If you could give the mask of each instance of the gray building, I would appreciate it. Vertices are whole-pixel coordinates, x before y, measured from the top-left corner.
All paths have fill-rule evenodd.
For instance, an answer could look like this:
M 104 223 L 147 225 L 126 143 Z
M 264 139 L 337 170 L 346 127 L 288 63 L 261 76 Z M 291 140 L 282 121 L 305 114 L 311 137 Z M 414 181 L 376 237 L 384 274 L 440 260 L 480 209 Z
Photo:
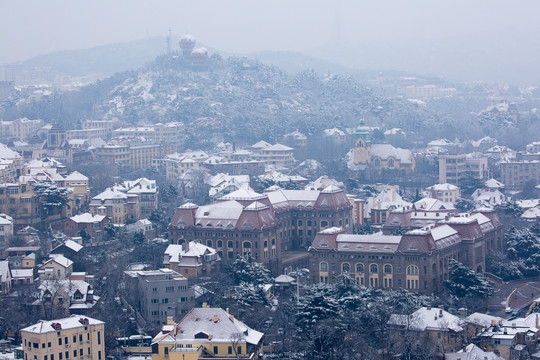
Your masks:
M 187 278 L 175 271 L 168 269 L 158 269 L 160 270 L 138 271 L 125 271 L 126 279 L 126 289 L 128 292 L 128 298 L 132 305 L 135 305 L 147 322 L 155 326 L 165 324 L 167 320 L 167 316 L 172 316 L 176 319 L 180 318 L 192 308 L 194 304 L 194 290 L 188 287 L 188 282 Z

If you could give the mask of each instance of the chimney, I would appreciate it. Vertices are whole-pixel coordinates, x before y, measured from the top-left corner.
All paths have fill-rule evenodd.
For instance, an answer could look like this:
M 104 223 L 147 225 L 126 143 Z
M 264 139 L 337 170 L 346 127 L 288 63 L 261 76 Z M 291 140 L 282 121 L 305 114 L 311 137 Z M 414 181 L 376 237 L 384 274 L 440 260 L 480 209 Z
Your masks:
M 234 316 L 232 315 L 230 315 L 229 318 L 231 322 L 234 322 Z
M 172 316 L 167 316 L 167 323 L 165 324 L 170 325 L 174 325 L 174 321 Z
M 213 322 L 216 323 L 218 322 L 218 315 L 216 314 L 214 314 L 213 318 Z
M 507 333 L 507 329 L 505 326 L 504 331 L 505 336 Z
M 540 328 L 540 320 L 538 316 L 538 313 L 536 313 L 535 322 L 535 326 L 537 329 Z
M 431 305 L 427 305 L 427 310 L 431 310 Z
M 512 323 L 512 329 L 516 329 L 516 323 Z
M 439 309 L 439 317 L 443 317 L 443 310 L 441 309 Z
M 494 327 L 497 325 L 497 320 L 491 320 L 491 326 Z
M 209 308 L 209 304 L 208 306 L 207 302 L 203 302 L 202 307 L 203 308 Z

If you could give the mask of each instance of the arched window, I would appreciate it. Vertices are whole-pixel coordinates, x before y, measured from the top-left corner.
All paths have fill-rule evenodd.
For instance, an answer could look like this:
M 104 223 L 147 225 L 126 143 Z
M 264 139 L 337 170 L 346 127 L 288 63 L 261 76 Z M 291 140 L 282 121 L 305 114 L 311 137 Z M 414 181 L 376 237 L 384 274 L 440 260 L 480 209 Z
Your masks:
M 276 242 L 275 238 L 272 238 L 271 243 L 273 246 L 277 243 Z
M 364 271 L 364 265 L 360 263 L 356 264 L 356 272 L 359 273 L 363 273 Z
M 263 247 L 266 248 L 268 247 L 268 242 L 266 239 L 263 244 Z
M 391 157 L 388 161 L 388 167 L 389 167 L 393 168 L 394 166 L 394 161 Z
M 213 247 L 213 244 L 211 239 L 207 239 L 206 242 L 206 246 L 211 247 Z
M 217 243 L 217 248 L 222 248 L 223 246 L 223 242 L 222 240 L 218 240 Z
M 342 266 L 342 273 L 346 273 L 350 272 L 350 265 L 347 263 L 343 263 Z
M 388 264 L 387 264 L 385 265 L 384 266 L 384 273 L 387 274 L 392 274 L 392 266 Z
M 320 271 L 323 272 L 327 272 L 328 270 L 328 264 L 325 262 L 321 262 L 320 265 Z
M 380 159 L 378 158 L 377 157 L 374 161 L 374 165 L 378 167 L 379 166 L 381 165 Z
M 419 271 L 417 266 L 415 265 L 409 265 L 407 268 L 407 275 L 418 275 Z
M 227 244 L 228 248 L 233 248 L 233 241 L 228 241 Z
M 243 249 L 243 257 L 248 258 L 252 257 L 251 256 L 251 245 L 252 245 L 250 241 L 246 241 L 242 243 Z
M 370 267 L 370 273 L 378 273 L 378 265 L 376 264 L 371 264 Z
M 328 221 L 323 221 L 325 220 L 321 221 L 320 226 L 321 224 L 321 228 L 328 227 Z

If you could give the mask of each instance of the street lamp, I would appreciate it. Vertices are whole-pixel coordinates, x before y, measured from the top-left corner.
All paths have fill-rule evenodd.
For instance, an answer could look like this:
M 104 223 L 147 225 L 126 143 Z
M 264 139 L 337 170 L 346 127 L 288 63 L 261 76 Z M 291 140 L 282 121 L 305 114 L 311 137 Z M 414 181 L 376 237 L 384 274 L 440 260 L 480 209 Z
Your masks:
M 309 269 L 303 268 L 301 269 L 297 269 L 295 273 L 296 274 L 296 278 L 297 302 L 297 307 L 299 308 L 300 303 L 299 300 L 299 286 L 300 278 L 308 276 L 310 272 Z

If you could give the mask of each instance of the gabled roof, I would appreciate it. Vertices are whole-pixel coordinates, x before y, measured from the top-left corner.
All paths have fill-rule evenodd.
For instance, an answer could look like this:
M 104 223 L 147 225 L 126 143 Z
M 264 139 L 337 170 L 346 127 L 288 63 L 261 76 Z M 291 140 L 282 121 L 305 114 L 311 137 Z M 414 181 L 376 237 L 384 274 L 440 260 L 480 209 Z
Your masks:
M 389 144 L 372 144 L 370 148 L 370 153 L 372 157 L 378 157 L 384 160 L 388 159 L 388 158 L 392 157 L 397 160 L 399 160 L 401 164 L 412 164 L 412 153 L 410 150 L 406 149 L 397 148 Z
M 51 250 L 53 251 L 61 247 L 62 246 L 64 246 L 70 249 L 75 252 L 79 252 L 83 247 L 83 246 L 79 244 L 72 240 L 68 240 L 63 243 L 57 246 L 53 249 Z
M 231 337 L 235 334 L 240 333 L 244 334 L 245 342 L 252 345 L 258 345 L 265 334 L 250 328 L 241 321 L 233 317 L 221 308 L 193 308 L 186 315 L 176 326 L 177 330 L 173 332 L 175 326 L 171 325 L 165 325 L 162 331 L 153 339 L 153 343 L 161 343 L 165 344 L 174 343 L 193 342 L 196 334 L 204 333 L 208 336 L 207 339 L 198 338 L 196 342 L 221 343 L 225 342 L 230 343 Z
M 73 216 L 73 217 L 69 218 L 76 223 L 87 223 L 85 224 L 97 223 L 101 222 L 107 216 L 96 215 L 89 213 L 84 213 L 82 214 Z
M 60 265 L 65 268 L 70 267 L 73 263 L 74 262 L 60 254 L 50 254 L 51 258 L 44 263 L 38 268 L 45 268 L 48 263 L 54 262 Z
M 455 207 L 450 203 L 445 203 L 438 199 L 435 199 L 427 197 L 422 199 L 421 199 L 414 203 L 414 205 L 417 210 L 430 211 L 444 211 L 455 210 Z
M 0 261 L 0 283 L 6 282 L 7 281 L 11 281 L 9 280 L 11 277 L 11 272 L 9 263 L 6 259 L 5 261 Z
M 91 318 L 87 316 L 76 315 L 72 315 L 71 317 L 61 319 L 57 319 L 49 321 L 42 320 L 35 324 L 22 329 L 21 331 L 39 334 L 43 333 L 54 332 L 59 331 L 52 325 L 59 324 L 62 330 L 69 329 L 77 328 L 83 326 L 82 319 L 87 319 L 89 325 L 93 325 L 104 324 L 102 321 Z
M 277 144 L 266 147 L 260 150 L 267 151 L 290 151 L 294 150 L 293 148 L 277 143 Z
M 263 140 L 260 141 L 256 143 L 251 146 L 253 148 L 257 148 L 261 149 L 262 148 L 266 148 L 271 146 L 271 144 Z
M 89 179 L 89 178 L 82 174 L 76 171 L 74 171 L 66 177 L 65 178 L 64 180 L 67 181 L 88 181 Z
M 185 251 L 183 245 L 179 245 L 173 244 L 169 245 L 165 251 L 165 255 L 169 255 L 169 262 L 180 262 L 183 257 L 195 257 L 197 258 L 209 254 L 217 254 L 216 250 L 210 247 L 204 245 L 198 242 L 190 241 L 188 245 L 188 249 L 189 250 Z
M 462 322 L 458 317 L 448 312 L 438 308 L 433 308 L 423 307 L 409 315 L 404 315 L 392 314 L 388 322 L 389 325 L 408 326 L 410 330 L 423 331 L 429 330 L 442 331 L 451 331 L 458 332 L 463 331 Z

